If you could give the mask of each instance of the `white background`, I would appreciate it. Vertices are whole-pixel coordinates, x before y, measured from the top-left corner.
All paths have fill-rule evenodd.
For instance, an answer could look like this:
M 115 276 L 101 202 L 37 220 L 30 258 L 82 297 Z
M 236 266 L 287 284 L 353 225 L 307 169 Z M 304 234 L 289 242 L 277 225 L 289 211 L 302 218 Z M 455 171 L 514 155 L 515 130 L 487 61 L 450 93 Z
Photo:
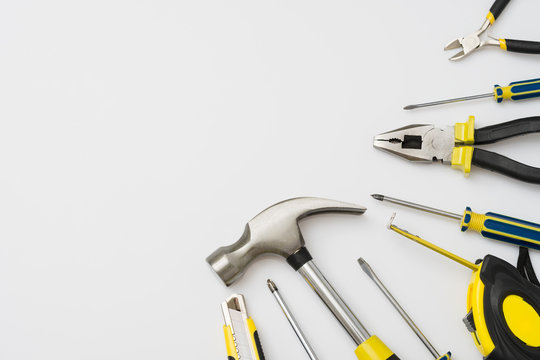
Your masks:
M 295 196 L 319 196 L 363 204 L 369 209 L 364 216 L 317 216 L 302 222 L 303 235 L 318 265 L 370 332 L 382 338 L 402 359 L 431 359 L 429 353 L 357 265 L 359 255 L 367 260 L 440 352 L 452 350 L 456 359 L 481 359 L 462 322 L 470 270 L 384 229 L 392 212 L 398 210 L 396 224 L 472 261 L 490 252 L 515 264 L 518 248 L 488 240 L 474 233 L 461 233 L 457 222 L 374 201 L 368 194 L 377 192 L 461 213 L 467 204 L 479 212 L 492 211 L 539 222 L 540 188 L 475 168 L 468 179 L 448 166 L 414 164 L 371 148 L 373 135 L 412 123 L 452 125 L 476 114 L 477 128 L 540 113 L 540 101 L 498 104 L 491 100 L 406 112 L 401 107 L 410 103 L 489 92 L 494 84 L 539 77 L 539 57 L 507 53 L 496 48 L 484 49 L 455 64 L 446 60 L 455 52 L 443 52 L 445 42 L 478 29 L 492 3 L 488 0 L 334 1 L 101 0 L 89 2 L 19 0 L 0 3 L 0 359 L 225 359 L 220 303 L 233 292 L 243 293 L 259 331 L 267 359 L 308 359 L 266 286 L 266 278 L 273 278 L 321 359 L 353 359 L 354 343 L 303 280 L 279 257 L 264 257 L 255 262 L 240 281 L 226 289 L 204 260 L 217 247 L 235 242 L 252 216 L 276 202 Z M 491 33 L 518 39 L 540 39 L 538 1 L 514 1 L 508 7 Z M 540 167 L 538 136 L 532 135 L 489 146 L 493 150 Z M 540 256 L 533 252 L 533 261 L 540 272 Z

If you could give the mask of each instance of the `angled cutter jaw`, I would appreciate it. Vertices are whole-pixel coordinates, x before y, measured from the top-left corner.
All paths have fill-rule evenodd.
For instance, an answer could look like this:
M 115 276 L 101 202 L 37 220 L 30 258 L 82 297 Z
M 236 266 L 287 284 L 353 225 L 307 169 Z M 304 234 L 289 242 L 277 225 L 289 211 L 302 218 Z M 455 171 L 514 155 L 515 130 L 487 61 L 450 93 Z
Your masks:
M 487 18 L 482 25 L 480 29 L 464 37 L 457 38 L 451 41 L 445 46 L 444 50 L 448 50 L 457 49 L 461 48 L 463 50 L 453 55 L 449 60 L 453 61 L 461 59 L 475 50 L 480 48 L 486 45 L 494 45 L 498 46 L 500 41 L 487 37 L 482 38 L 484 34 L 491 25 L 490 21 Z
M 418 124 L 407 126 L 375 136 L 373 144 L 375 148 L 397 155 L 410 161 L 421 162 L 434 162 L 439 161 L 445 164 L 450 164 L 452 159 L 452 154 L 455 144 L 454 127 L 437 128 L 433 125 L 425 125 Z

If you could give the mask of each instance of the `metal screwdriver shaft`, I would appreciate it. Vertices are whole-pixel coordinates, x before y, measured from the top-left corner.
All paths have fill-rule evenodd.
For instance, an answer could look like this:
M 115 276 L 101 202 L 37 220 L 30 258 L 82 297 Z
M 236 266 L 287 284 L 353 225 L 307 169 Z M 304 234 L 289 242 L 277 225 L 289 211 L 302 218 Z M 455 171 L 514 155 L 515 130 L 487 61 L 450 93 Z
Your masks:
M 487 238 L 529 248 L 540 250 L 540 224 L 496 213 L 490 212 L 483 214 L 473 212 L 471 208 L 467 206 L 462 215 L 457 214 L 422 205 L 399 199 L 393 198 L 379 194 L 372 194 L 372 197 L 380 201 L 387 201 L 396 204 L 405 206 L 434 214 L 451 218 L 460 222 L 460 228 L 462 232 L 469 230 L 476 232 Z
M 513 82 L 506 86 L 494 85 L 493 92 L 482 94 L 445 100 L 405 106 L 404 109 L 408 110 L 444 104 L 460 102 L 491 97 L 498 103 L 500 103 L 506 100 L 518 101 L 540 97 L 540 78 L 535 79 Z
M 461 221 L 462 215 L 426 206 L 407 201 L 379 194 L 372 194 L 371 196 L 375 199 L 381 201 L 386 201 L 400 205 L 431 213 L 449 218 L 456 219 Z
M 318 360 L 312 348 L 306 339 L 298 324 L 281 296 L 278 291 L 278 288 L 272 280 L 268 279 L 267 282 L 269 288 L 276 300 L 280 306 L 284 314 L 292 327 L 298 338 L 302 344 L 308 355 L 312 360 Z
M 419 108 L 427 107 L 445 104 L 460 102 L 479 99 L 483 98 L 494 97 L 493 92 L 491 92 L 491 93 L 462 97 L 444 100 L 425 103 L 418 104 L 408 105 L 403 108 L 405 110 L 411 110 Z
M 362 269 L 373 281 L 390 302 L 395 308 L 410 327 L 435 358 L 438 359 L 441 357 L 437 351 L 417 326 L 407 313 L 400 305 L 384 285 L 370 266 L 363 258 L 360 258 L 357 260 Z

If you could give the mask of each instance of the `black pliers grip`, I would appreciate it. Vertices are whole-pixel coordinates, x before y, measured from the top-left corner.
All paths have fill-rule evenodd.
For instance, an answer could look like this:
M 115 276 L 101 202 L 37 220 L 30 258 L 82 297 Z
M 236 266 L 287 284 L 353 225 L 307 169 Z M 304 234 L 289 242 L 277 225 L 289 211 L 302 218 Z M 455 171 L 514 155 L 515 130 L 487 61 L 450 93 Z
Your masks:
M 499 16 L 510 2 L 512 0 L 496 0 L 492 6 L 491 7 L 487 16 L 488 20 L 489 18 L 492 24 Z M 493 20 L 490 19 L 492 18 Z
M 478 148 L 474 148 L 472 156 L 472 164 L 485 169 L 506 175 L 513 178 L 523 181 L 536 184 L 540 184 L 540 168 L 533 167 L 516 161 L 499 154 Z M 540 132 L 540 116 L 535 116 L 511 121 L 478 129 L 475 129 L 474 138 L 474 144 L 477 145 L 491 144 L 501 140 L 516 136 Z

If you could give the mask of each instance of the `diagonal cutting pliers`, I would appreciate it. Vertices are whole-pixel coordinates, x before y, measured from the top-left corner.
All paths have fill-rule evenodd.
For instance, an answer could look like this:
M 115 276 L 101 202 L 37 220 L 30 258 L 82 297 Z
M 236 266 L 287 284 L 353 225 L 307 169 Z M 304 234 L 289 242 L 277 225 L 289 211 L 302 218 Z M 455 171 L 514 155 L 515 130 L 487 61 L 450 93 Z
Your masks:
M 496 39 L 488 36 L 484 36 L 487 30 L 491 27 L 510 1 L 511 0 L 496 0 L 492 6 L 485 20 L 480 29 L 464 37 L 460 37 L 453 40 L 445 46 L 445 50 L 448 50 L 461 48 L 462 50 L 450 58 L 450 60 L 459 60 L 475 50 L 487 45 L 499 46 L 502 50 L 514 52 L 533 54 L 540 54 L 540 42 L 506 39 Z
M 540 169 L 521 163 L 499 154 L 475 147 L 474 145 L 490 144 L 511 137 L 533 133 L 540 132 L 540 116 L 519 119 L 478 129 L 474 129 L 474 119 L 472 115 L 466 123 L 457 123 L 453 126 L 448 126 L 444 128 L 438 128 L 433 125 L 411 125 L 377 135 L 374 139 L 374 147 L 378 149 L 392 153 L 411 161 L 420 162 L 439 162 L 452 165 L 453 168 L 461 169 L 467 177 L 473 165 L 520 180 L 540 185 Z

